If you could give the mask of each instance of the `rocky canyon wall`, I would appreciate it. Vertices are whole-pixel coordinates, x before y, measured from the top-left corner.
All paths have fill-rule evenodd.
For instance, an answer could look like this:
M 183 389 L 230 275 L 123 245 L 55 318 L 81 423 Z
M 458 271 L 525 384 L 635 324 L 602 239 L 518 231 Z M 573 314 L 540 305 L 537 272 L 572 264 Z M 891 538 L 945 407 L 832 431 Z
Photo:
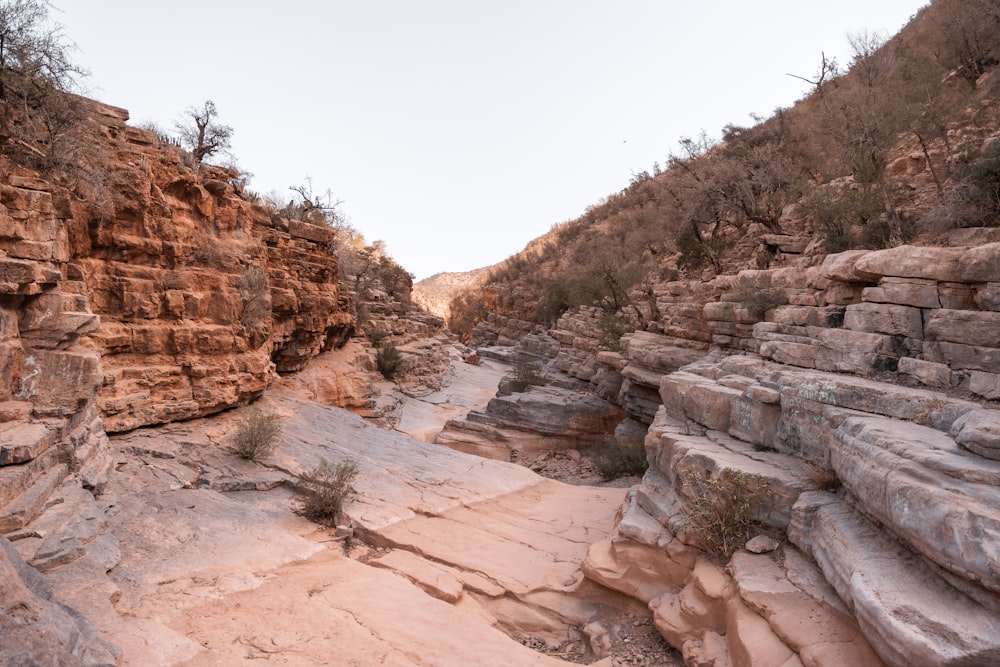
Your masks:
M 233 170 L 193 163 L 189 155 L 148 131 L 126 126 L 126 111 L 88 101 L 89 127 L 96 148 L 109 152 L 97 185 L 83 191 L 62 180 L 6 164 L 0 178 L 0 504 L 0 533 L 16 530 L 37 513 L 50 492 L 70 471 L 82 473 L 85 484 L 98 489 L 110 459 L 103 451 L 107 433 L 210 414 L 241 404 L 260 394 L 278 373 L 297 371 L 319 352 L 344 343 L 355 327 L 350 305 L 340 292 L 332 229 L 282 217 L 255 202 Z
M 882 251 L 851 251 L 772 270 L 748 270 L 714 279 L 667 282 L 656 290 L 657 317 L 646 311 L 652 324 L 623 338 L 620 350 L 601 344 L 597 312 L 586 309 L 566 314 L 546 335 L 559 343 L 546 365 L 570 374 L 649 427 L 645 443 L 650 469 L 622 508 L 613 534 L 592 548 L 584 568 L 591 579 L 647 602 L 663 635 L 694 665 L 756 664 L 855 665 L 985 665 L 1000 662 L 1000 511 L 1000 413 L 994 401 L 1000 397 L 999 245 L 994 230 L 960 230 L 946 247 L 904 246 Z M 693 529 L 688 510 L 694 500 L 735 478 L 758 480 L 768 491 L 752 505 L 762 538 L 722 560 L 704 554 L 705 536 Z M 506 341 L 526 326 L 495 315 L 478 330 L 485 343 Z M 755 310 L 747 295 L 766 292 L 779 295 L 763 312 Z M 526 337 L 528 349 L 538 349 L 537 332 Z

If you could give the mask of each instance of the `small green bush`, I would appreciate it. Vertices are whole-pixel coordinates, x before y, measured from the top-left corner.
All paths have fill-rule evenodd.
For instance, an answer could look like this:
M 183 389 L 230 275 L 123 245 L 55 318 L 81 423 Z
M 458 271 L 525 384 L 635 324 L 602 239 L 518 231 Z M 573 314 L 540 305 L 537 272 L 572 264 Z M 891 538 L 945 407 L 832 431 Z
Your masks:
M 770 491 L 768 483 L 758 475 L 748 475 L 737 470 L 727 469 L 717 478 L 713 479 L 701 474 L 695 466 L 691 465 L 681 470 L 682 481 L 695 492 L 695 497 L 686 503 L 683 509 L 685 531 L 696 537 L 698 546 L 711 555 L 726 561 L 750 539 L 763 528 L 754 518 L 754 514 Z
M 619 352 L 622 350 L 621 343 L 621 338 L 625 335 L 634 331 L 636 327 L 634 321 L 628 315 L 612 313 L 604 313 L 597 324 L 601 335 L 598 344 L 601 349 Z
M 516 365 L 511 378 L 507 385 L 511 391 L 519 392 L 523 392 L 530 386 L 543 386 L 549 384 L 549 378 L 543 373 L 539 364 L 532 362 L 523 362 Z
M 387 342 L 381 345 L 376 354 L 376 364 L 379 371 L 385 378 L 391 380 L 401 367 L 402 361 L 402 356 L 398 349 L 391 343 Z
M 243 458 L 256 461 L 268 455 L 274 450 L 281 432 L 281 428 L 278 416 L 272 413 L 267 413 L 255 407 L 244 409 L 241 414 L 241 420 L 235 434 L 235 445 L 237 453 Z
M 646 472 L 648 465 L 644 444 L 641 440 L 635 440 L 623 443 L 613 436 L 608 436 L 603 442 L 592 447 L 589 453 L 590 459 L 605 481 L 631 476 L 641 476 Z
M 768 288 L 760 289 L 748 288 L 742 290 L 735 295 L 736 300 L 747 310 L 754 319 L 761 320 L 767 311 L 778 306 L 788 304 L 787 294 L 783 290 L 776 288 Z
M 343 510 L 344 503 L 348 496 L 354 492 L 353 482 L 358 473 L 357 463 L 350 459 L 334 464 L 322 458 L 318 466 L 302 474 L 299 478 L 298 489 L 302 494 L 300 513 L 311 521 L 328 526 L 335 526 Z

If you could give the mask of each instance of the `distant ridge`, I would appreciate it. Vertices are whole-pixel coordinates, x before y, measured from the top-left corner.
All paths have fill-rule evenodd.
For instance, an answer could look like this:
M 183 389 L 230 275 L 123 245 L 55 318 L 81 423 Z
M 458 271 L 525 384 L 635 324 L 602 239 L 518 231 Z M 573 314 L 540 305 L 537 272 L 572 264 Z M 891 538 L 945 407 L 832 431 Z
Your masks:
M 426 310 L 447 320 L 450 314 L 449 304 L 452 298 L 459 292 L 469 288 L 483 279 L 495 265 L 462 272 L 439 272 L 414 284 L 412 293 L 412 297 L 415 302 Z

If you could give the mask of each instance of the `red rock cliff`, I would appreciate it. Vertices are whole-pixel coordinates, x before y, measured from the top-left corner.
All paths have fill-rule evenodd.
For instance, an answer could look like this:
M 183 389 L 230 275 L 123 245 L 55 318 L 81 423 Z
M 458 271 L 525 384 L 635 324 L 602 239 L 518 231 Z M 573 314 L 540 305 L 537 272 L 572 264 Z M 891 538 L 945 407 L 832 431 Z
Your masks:
M 299 370 L 317 353 L 346 342 L 355 324 L 338 286 L 338 267 L 330 229 L 280 217 L 245 194 L 233 170 L 194 164 L 182 150 L 159 141 L 153 133 L 126 126 L 127 111 L 88 102 L 95 146 L 109 154 L 97 187 L 89 187 L 86 197 L 72 183 L 16 167 L 0 155 L 0 532 L 15 529 L 31 518 L 51 489 L 71 470 L 79 470 L 97 486 L 109 459 L 102 453 L 107 433 L 205 415 L 243 403 L 263 391 L 277 373 Z

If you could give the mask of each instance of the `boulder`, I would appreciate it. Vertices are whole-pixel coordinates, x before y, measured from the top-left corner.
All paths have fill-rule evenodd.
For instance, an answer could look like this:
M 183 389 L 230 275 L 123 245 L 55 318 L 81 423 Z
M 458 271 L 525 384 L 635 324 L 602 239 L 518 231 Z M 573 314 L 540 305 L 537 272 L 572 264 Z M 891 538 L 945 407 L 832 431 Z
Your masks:
M 994 460 L 1000 460 L 1000 412 L 993 410 L 973 410 L 968 412 L 954 422 L 950 432 L 956 443 L 960 446 L 983 457 Z
M 860 257 L 854 265 L 854 271 L 863 278 L 875 280 L 885 277 L 946 281 L 967 280 L 961 268 L 967 260 L 964 256 L 966 248 L 903 245 L 897 247 L 869 252 Z
M 919 279 L 910 279 L 890 277 L 880 279 L 878 286 L 863 289 L 862 297 L 865 302 L 885 303 L 922 308 L 941 308 L 937 280 Z

